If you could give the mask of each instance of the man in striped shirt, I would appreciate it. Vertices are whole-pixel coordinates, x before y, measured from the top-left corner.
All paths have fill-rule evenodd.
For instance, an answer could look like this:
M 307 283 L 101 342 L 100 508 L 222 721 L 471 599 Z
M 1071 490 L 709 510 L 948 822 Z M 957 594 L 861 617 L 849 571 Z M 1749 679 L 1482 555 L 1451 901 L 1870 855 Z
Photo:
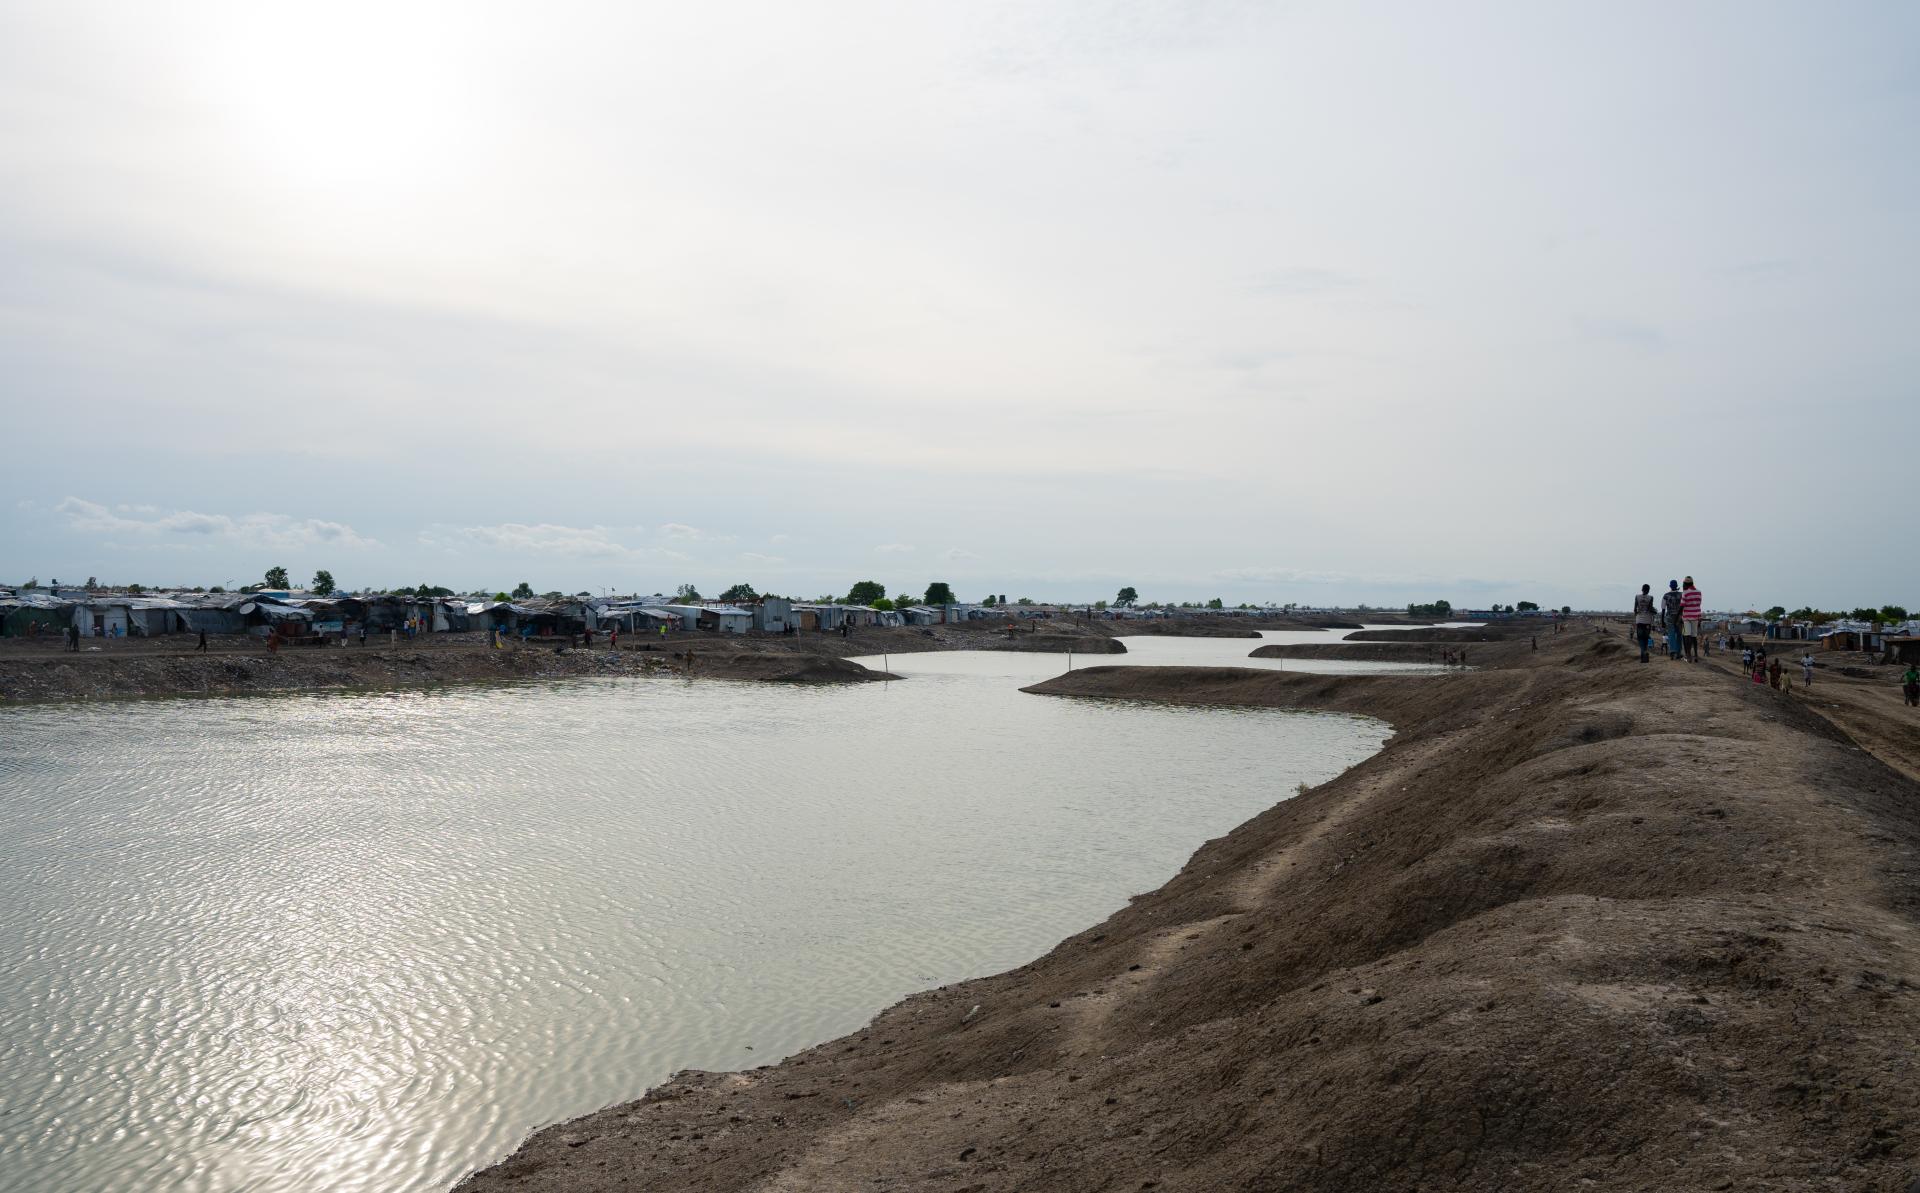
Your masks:
M 1681 597 L 1681 610 L 1684 650 L 1687 661 L 1698 662 L 1700 646 L 1700 629 L 1703 612 L 1703 600 L 1701 592 L 1694 584 L 1693 577 L 1689 576 L 1684 579 Z

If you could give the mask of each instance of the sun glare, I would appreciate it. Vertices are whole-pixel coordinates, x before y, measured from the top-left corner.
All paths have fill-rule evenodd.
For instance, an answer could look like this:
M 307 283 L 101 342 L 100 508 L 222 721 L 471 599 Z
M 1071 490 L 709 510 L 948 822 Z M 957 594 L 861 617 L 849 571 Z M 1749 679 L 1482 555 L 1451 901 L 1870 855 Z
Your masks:
M 460 79 L 445 48 L 449 33 L 430 11 L 391 6 L 375 14 L 353 9 L 262 6 L 246 8 L 210 39 L 202 81 L 234 136 L 240 163 L 317 198 L 357 205 L 399 198 L 446 181 L 464 133 Z

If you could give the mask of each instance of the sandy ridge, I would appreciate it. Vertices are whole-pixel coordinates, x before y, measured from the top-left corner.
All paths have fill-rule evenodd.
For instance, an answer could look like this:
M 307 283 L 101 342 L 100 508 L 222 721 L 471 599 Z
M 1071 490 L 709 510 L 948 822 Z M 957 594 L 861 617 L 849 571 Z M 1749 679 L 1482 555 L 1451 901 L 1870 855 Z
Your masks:
M 1385 716 L 1399 731 L 1382 754 L 1202 847 L 1175 879 L 1028 966 L 905 999 L 862 1031 L 746 1074 L 681 1073 L 640 1100 L 546 1130 L 462 1189 L 1182 1189 L 1905 1189 L 1916 1176 L 1920 1089 L 1910 1041 L 1920 1037 L 1919 787 L 1806 708 L 1708 667 L 1637 664 L 1612 634 L 1487 645 L 1475 671 L 1438 677 L 1327 677 L 1248 669 L 1086 668 L 1029 689 L 1054 695 L 1331 709 Z

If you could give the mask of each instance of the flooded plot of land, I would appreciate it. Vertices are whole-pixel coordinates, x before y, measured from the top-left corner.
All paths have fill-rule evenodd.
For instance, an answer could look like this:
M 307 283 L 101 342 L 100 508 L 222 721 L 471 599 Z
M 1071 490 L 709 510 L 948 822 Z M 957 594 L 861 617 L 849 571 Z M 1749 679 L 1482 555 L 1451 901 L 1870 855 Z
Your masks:
M 0 1186 L 12 1190 L 432 1190 L 501 1155 L 534 1127 L 635 1095 L 676 1069 L 748 1067 L 851 1029 L 904 993 L 1021 964 L 1170 876 L 1198 844 L 1377 750 L 1387 727 L 1359 718 L 1264 711 L 1112 706 L 1021 695 L 1016 686 L 1061 670 L 1059 657 L 933 653 L 891 660 L 906 682 L 809 689 L 654 678 L 401 694 L 158 701 L 0 711 L 0 1094 Z M 1210 662 L 1221 645 L 1243 657 L 1256 640 L 1133 640 L 1131 662 Z

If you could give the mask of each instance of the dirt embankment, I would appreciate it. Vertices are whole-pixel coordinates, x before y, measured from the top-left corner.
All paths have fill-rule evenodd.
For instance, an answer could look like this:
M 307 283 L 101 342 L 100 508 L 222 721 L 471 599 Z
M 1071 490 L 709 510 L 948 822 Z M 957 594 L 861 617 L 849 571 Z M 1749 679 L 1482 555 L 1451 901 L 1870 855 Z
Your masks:
M 1446 663 L 1451 658 L 1457 658 L 1460 648 L 1450 644 L 1415 642 L 1331 642 L 1327 643 L 1270 644 L 1255 648 L 1247 657 L 1254 658 L 1331 659 L 1385 662 Z
M 750 635 L 682 634 L 623 638 L 617 652 L 598 634 L 594 646 L 562 649 L 566 640 L 539 640 L 494 651 L 480 634 L 434 634 L 408 643 L 377 635 L 369 646 L 288 647 L 271 654 L 258 638 L 215 635 L 206 654 L 196 652 L 192 636 L 110 641 L 85 640 L 80 652 L 66 652 L 57 640 L 0 642 L 0 703 L 154 696 L 406 687 L 567 676 L 637 674 L 660 669 L 681 670 L 684 652 L 694 652 L 698 674 L 714 677 L 809 683 L 851 682 L 882 677 L 847 658 L 955 649 L 1124 655 L 1126 648 L 1106 624 L 1058 620 L 1021 623 L 1014 632 L 986 623 L 917 628 L 866 628 L 850 634 Z
M 1516 623 L 1511 626 L 1493 626 L 1470 628 L 1423 627 L 1406 630 L 1360 630 L 1346 635 L 1346 640 L 1352 642 L 1422 642 L 1467 643 L 1503 640 L 1515 635 L 1522 636 L 1544 632 L 1551 638 L 1551 622 L 1543 626 L 1532 626 Z
M 914 996 L 878 1015 L 868 1028 L 766 1068 L 731 1074 L 681 1073 L 640 1100 L 543 1131 L 463 1190 L 1218 1190 L 1907 1190 L 1920 1171 L 1920 881 L 1920 785 L 1867 754 L 1800 702 L 1705 666 L 1637 663 L 1616 636 L 1576 630 L 1540 645 L 1488 643 L 1472 670 L 1436 677 L 1326 676 L 1246 669 L 1088 667 L 1029 689 L 1055 695 L 1369 712 L 1398 729 L 1383 753 L 1203 846 L 1175 879 L 1024 968 Z
M 571 649 L 556 647 L 436 647 L 287 649 L 279 652 L 229 650 L 204 654 L 152 650 L 115 653 L 45 652 L 0 658 L 0 703 L 196 695 L 401 688 L 581 676 L 613 676 L 688 671 L 684 650 Z M 694 646 L 693 676 L 801 683 L 857 682 L 889 677 L 843 658 L 705 648 L 705 641 Z

